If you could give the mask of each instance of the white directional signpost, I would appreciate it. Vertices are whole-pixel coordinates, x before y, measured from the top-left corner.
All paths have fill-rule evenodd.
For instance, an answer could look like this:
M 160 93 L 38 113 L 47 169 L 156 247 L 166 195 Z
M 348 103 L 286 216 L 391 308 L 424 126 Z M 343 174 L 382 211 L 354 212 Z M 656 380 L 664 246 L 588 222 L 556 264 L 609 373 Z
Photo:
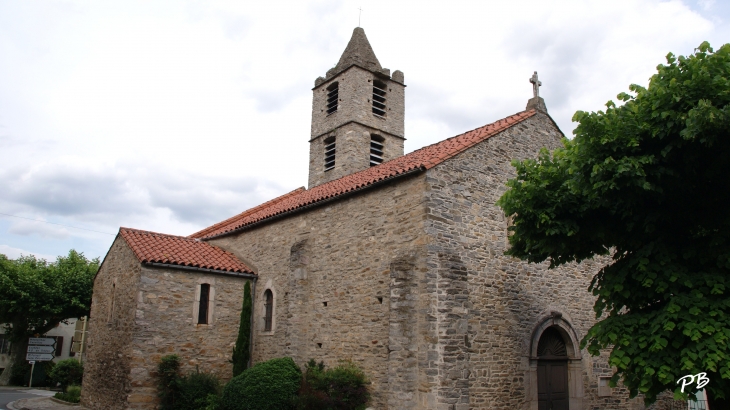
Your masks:
M 28 346 L 28 348 L 27 352 L 30 353 L 54 353 L 55 351 L 55 346 L 43 345 L 41 346 Z
M 53 360 L 54 356 L 56 340 L 53 338 L 48 337 L 48 338 L 35 337 L 33 338 L 29 338 L 26 358 L 32 366 L 31 371 L 31 375 L 29 383 L 29 387 L 32 387 L 32 378 L 36 361 L 49 361 Z
M 28 344 L 31 345 L 44 345 L 51 346 L 55 345 L 56 341 L 54 338 L 48 337 L 30 337 L 29 340 Z

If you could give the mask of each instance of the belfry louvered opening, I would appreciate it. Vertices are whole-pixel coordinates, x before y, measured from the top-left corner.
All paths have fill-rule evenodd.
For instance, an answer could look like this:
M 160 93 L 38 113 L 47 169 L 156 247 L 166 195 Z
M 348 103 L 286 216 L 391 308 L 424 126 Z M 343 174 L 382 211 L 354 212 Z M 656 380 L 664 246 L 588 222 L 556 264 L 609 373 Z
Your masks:
M 386 86 L 383 82 L 375 80 L 373 83 L 372 111 L 376 116 L 386 117 Z
M 384 151 L 384 138 L 378 135 L 372 135 L 370 145 L 370 166 L 375 166 L 381 164 L 383 161 Z
M 335 137 L 333 136 L 324 140 L 324 172 L 334 168 L 335 164 L 336 148 L 336 144 Z
M 326 110 L 328 115 L 333 113 L 337 111 L 339 98 L 338 95 L 338 82 L 335 82 L 326 88 L 327 92 Z

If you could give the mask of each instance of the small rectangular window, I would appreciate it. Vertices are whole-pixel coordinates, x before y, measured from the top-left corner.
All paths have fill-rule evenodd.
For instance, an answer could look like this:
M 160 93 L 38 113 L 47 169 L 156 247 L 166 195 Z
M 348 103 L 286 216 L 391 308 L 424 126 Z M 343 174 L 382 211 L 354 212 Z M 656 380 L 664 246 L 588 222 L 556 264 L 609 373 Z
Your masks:
M 383 82 L 377 81 L 373 81 L 372 111 L 376 115 L 382 117 L 386 117 L 386 86 Z
M 325 146 L 324 149 L 324 171 L 327 171 L 335 167 L 336 146 L 334 137 L 331 137 L 324 141 Z
M 338 83 L 336 82 L 331 85 L 327 87 L 327 98 L 326 107 L 328 115 L 333 113 L 337 111 L 338 105 Z
M 208 324 L 208 314 L 209 302 L 210 284 L 201 284 L 200 291 L 200 296 L 198 318 L 198 324 Z
M 8 339 L 7 339 L 5 335 L 0 335 L 0 354 L 10 354 L 10 343 Z
M 375 135 L 371 136 L 370 149 L 370 166 L 375 166 L 380 164 L 383 162 L 384 150 L 383 146 L 384 140 L 382 137 Z
M 273 327 L 273 292 L 269 289 L 267 289 L 264 294 L 265 302 L 264 331 L 271 331 Z

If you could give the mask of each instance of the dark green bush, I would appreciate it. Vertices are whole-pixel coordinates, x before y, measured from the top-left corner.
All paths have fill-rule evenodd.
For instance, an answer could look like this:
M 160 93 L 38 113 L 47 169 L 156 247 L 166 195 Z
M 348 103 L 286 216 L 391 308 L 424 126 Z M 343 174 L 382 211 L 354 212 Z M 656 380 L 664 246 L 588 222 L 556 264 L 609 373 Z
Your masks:
M 286 410 L 294 407 L 296 393 L 299 388 L 301 379 L 301 372 L 291 358 L 278 358 L 257 364 L 232 379 L 226 386 L 220 401 L 220 410 Z
M 181 377 L 179 373 L 180 369 L 180 358 L 176 355 L 169 355 L 161 358 L 158 368 L 158 394 L 160 398 L 160 410 L 216 410 L 221 387 L 219 379 L 213 374 L 197 371 Z
M 158 395 L 160 398 L 160 404 L 159 408 L 162 410 L 176 410 L 175 406 L 180 400 L 180 392 L 178 380 L 179 376 L 180 361 L 179 356 L 173 354 L 162 357 L 158 366 Z
M 9 384 L 15 386 L 20 386 L 27 385 L 27 381 L 30 377 L 31 366 L 27 362 L 23 361 L 21 362 L 17 362 L 12 365 L 10 370 L 11 374 L 10 375 Z
M 62 392 L 56 393 L 54 397 L 61 400 L 71 403 L 80 403 L 81 386 L 67 386 L 66 393 Z
M 30 381 L 32 365 L 25 361 L 13 364 L 9 370 L 11 372 L 9 382 L 10 385 L 19 386 L 28 386 Z M 55 364 L 54 362 L 50 361 L 48 362 L 37 362 L 33 371 L 33 377 L 32 386 L 37 387 L 50 386 L 55 387 L 55 382 L 51 381 L 49 375 Z
M 65 391 L 68 385 L 81 385 L 83 374 L 83 365 L 78 360 L 70 358 L 71 359 L 62 360 L 58 362 L 53 366 L 48 375 L 50 379 L 54 384 L 56 383 L 60 384 L 60 387 Z
M 317 364 L 311 359 L 307 366 L 298 395 L 297 406 L 300 410 L 364 410 L 370 397 L 367 387 L 368 382 L 363 372 L 352 362 L 344 361 L 334 368 L 325 370 L 323 362 Z
M 233 377 L 237 376 L 247 369 L 250 357 L 250 344 L 251 324 L 252 304 L 251 289 L 250 282 L 246 281 L 244 288 L 242 310 L 240 316 L 240 320 L 238 337 L 232 354 L 233 372 Z
M 219 396 L 221 388 L 219 379 L 215 375 L 208 373 L 202 373 L 196 370 L 196 372 L 191 373 L 184 377 L 178 379 L 177 384 L 178 384 L 179 400 L 175 406 L 175 410 L 201 410 L 206 409 L 209 405 L 211 400 L 216 401 L 209 396 Z

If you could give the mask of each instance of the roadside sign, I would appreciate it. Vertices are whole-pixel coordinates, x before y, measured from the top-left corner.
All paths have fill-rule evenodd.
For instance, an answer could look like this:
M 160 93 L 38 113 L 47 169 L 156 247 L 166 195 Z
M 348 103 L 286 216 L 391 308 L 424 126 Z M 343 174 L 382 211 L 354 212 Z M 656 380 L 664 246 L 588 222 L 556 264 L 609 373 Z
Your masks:
M 28 346 L 27 354 L 28 353 L 53 353 L 55 352 L 55 348 L 53 346 L 43 345 L 41 346 Z
M 28 344 L 31 345 L 42 345 L 53 346 L 56 342 L 57 341 L 53 338 L 29 338 Z
M 26 358 L 26 360 L 31 361 L 49 361 L 53 360 L 54 356 L 53 354 L 30 353 L 29 353 L 27 353 Z

